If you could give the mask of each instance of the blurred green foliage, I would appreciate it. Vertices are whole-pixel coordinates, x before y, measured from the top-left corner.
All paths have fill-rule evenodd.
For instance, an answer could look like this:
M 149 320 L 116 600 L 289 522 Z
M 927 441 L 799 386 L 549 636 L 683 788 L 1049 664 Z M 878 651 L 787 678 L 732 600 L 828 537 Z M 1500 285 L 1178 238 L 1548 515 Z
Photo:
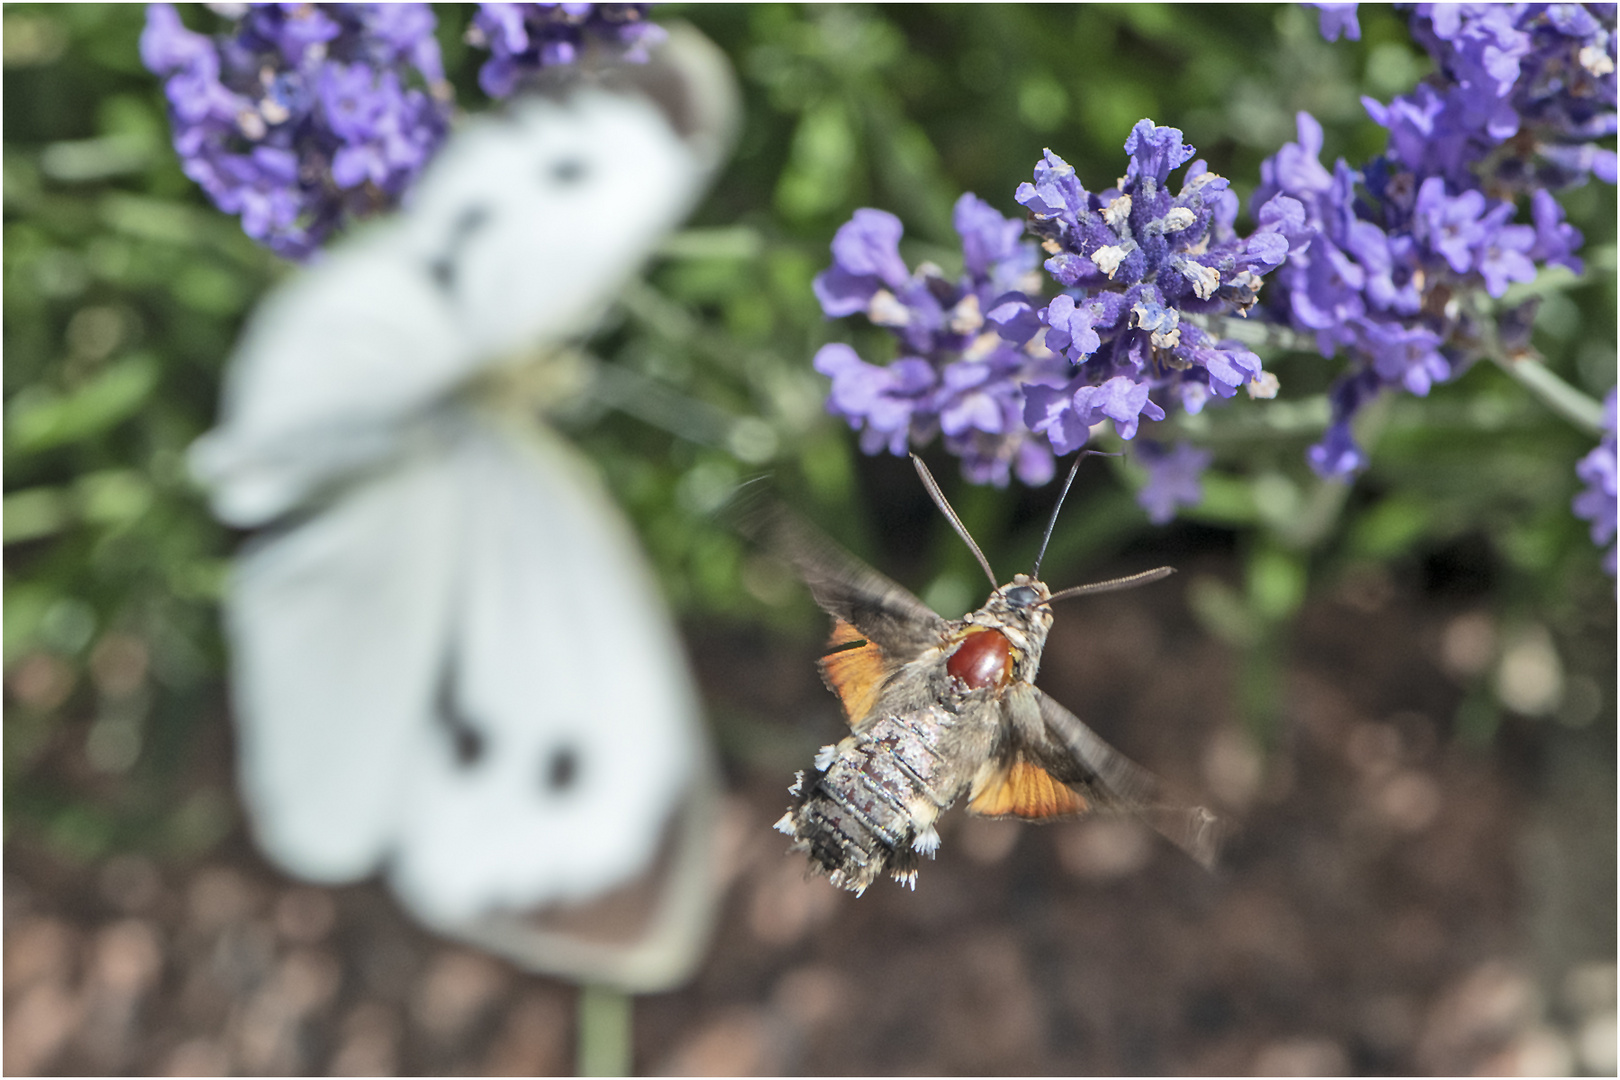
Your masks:
M 1357 99 L 1405 92 L 1428 66 L 1389 8 L 1364 7 L 1362 42 L 1323 43 L 1313 13 L 1293 6 L 669 6 L 658 17 L 693 21 L 734 59 L 747 111 L 736 157 L 688 232 L 675 237 L 595 339 L 593 392 L 555 420 L 596 460 L 637 523 L 675 605 L 689 619 L 766 620 L 810 636 L 821 624 L 779 566 L 747 552 L 715 516 L 736 481 L 765 470 L 808 515 L 951 615 L 978 603 L 983 585 L 970 557 L 938 519 L 902 460 L 861 458 L 848 431 L 823 413 L 825 386 L 808 361 L 825 340 L 849 340 L 870 360 L 893 355 L 883 332 L 823 320 L 809 288 L 835 229 L 860 205 L 882 206 L 904 219 L 908 260 L 957 261 L 950 204 L 970 189 L 1006 213 L 1044 146 L 1063 154 L 1094 189 L 1122 171 L 1124 136 L 1140 117 L 1177 126 L 1246 200 L 1264 157 L 1294 135 L 1294 112 L 1308 108 L 1327 128 L 1326 158 L 1366 159 L 1384 142 Z M 141 6 L 7 6 L 4 11 L 5 789 L 8 829 L 29 828 L 84 856 L 127 844 L 182 856 L 212 845 L 231 825 L 223 779 L 190 767 L 223 727 L 223 653 L 214 610 L 235 538 L 211 520 L 183 465 L 186 447 L 211 424 L 220 370 L 245 313 L 288 267 L 253 245 L 182 176 L 170 148 L 161 88 L 138 62 Z M 1189 581 L 1192 613 L 1246 656 L 1245 696 L 1261 730 L 1275 705 L 1274 671 L 1290 620 L 1311 593 L 1402 579 L 1460 607 L 1481 607 L 1506 628 L 1546 628 L 1567 674 L 1601 688 L 1560 713 L 1579 722 L 1612 713 L 1614 589 L 1570 504 L 1574 462 L 1594 441 L 1485 364 L 1424 400 L 1402 396 L 1371 411 L 1362 434 L 1374 467 L 1351 488 L 1316 481 L 1302 459 L 1327 418 L 1323 392 L 1339 366 L 1312 355 L 1268 356 L 1284 394 L 1184 420 L 1181 433 L 1218 450 L 1204 504 L 1167 530 L 1151 528 L 1128 494 L 1141 477 L 1128 459 L 1084 470 L 1046 565 L 1054 584 L 1074 583 L 1133 546 L 1132 564 L 1210 550 L 1235 554 L 1240 570 Z M 1588 277 L 1546 286 L 1534 341 L 1556 373 L 1596 397 L 1615 382 L 1615 198 L 1595 184 L 1566 194 L 1570 219 L 1587 234 Z M 1027 565 L 1054 492 L 965 488 L 937 452 L 929 459 L 997 568 Z M 464 109 L 484 109 L 460 35 L 468 10 L 442 7 L 440 38 Z M 1457 730 L 1486 739 L 1502 708 L 1485 665 L 1475 675 Z

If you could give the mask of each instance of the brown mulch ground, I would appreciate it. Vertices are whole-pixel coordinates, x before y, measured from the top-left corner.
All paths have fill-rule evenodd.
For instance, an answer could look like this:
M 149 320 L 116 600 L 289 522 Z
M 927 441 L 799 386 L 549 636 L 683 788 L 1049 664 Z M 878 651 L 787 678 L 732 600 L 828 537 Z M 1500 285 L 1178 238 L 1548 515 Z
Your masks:
M 1489 749 L 1465 749 L 1449 733 L 1463 692 L 1444 660 L 1448 632 L 1476 613 L 1397 590 L 1360 590 L 1314 603 L 1300 622 L 1282 682 L 1282 733 L 1267 756 L 1245 732 L 1235 705 L 1233 658 L 1186 615 L 1184 574 L 1168 586 L 1065 606 L 1048 648 L 1042 684 L 1131 756 L 1186 790 L 1202 791 L 1244 825 L 1214 876 L 1131 822 L 1103 820 L 1035 828 L 949 816 L 938 861 L 924 866 L 915 894 L 884 883 L 859 899 L 807 878 L 774 831 L 792 769 L 836 731 L 835 708 L 810 669 L 811 652 L 741 633 L 694 633 L 694 651 L 733 765 L 725 824 L 727 892 L 712 951 L 691 986 L 636 1002 L 636 1070 L 706 1074 L 805 1073 L 1243 1074 L 1613 1072 L 1615 1048 L 1614 715 L 1575 730 L 1510 717 Z M 9 835 L 5 851 L 5 1069 L 6 1073 L 565 1073 L 573 1069 L 575 990 L 436 939 L 411 925 L 378 885 L 316 889 L 287 880 L 257 856 L 239 828 L 202 863 L 172 866 L 131 855 L 74 864 L 30 836 Z

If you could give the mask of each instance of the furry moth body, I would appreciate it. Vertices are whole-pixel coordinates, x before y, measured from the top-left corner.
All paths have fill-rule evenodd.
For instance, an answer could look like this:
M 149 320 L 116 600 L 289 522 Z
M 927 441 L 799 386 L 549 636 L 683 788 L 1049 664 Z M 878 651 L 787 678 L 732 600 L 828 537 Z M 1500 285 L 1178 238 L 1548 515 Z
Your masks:
M 1053 619 L 1052 600 L 1137 584 L 1169 574 L 1167 569 L 1053 594 L 1034 572 L 996 588 L 984 606 L 959 620 L 945 620 L 900 586 L 863 565 L 784 513 L 775 513 L 766 524 L 770 542 L 796 564 L 818 602 L 835 620 L 828 651 L 818 663 L 824 680 L 843 705 L 852 733 L 818 754 L 812 774 L 800 773 L 791 791 L 796 800 L 776 825 L 835 885 L 860 893 L 885 873 L 914 888 L 919 860 L 938 849 L 937 819 L 962 796 L 976 816 L 1048 822 L 1098 811 L 1134 812 L 1206 866 L 1215 859 L 1218 820 L 1205 809 L 1162 805 L 1156 780 L 1107 745 L 1075 716 L 1033 685 Z M 918 459 L 913 458 L 926 487 L 990 574 L 985 560 Z

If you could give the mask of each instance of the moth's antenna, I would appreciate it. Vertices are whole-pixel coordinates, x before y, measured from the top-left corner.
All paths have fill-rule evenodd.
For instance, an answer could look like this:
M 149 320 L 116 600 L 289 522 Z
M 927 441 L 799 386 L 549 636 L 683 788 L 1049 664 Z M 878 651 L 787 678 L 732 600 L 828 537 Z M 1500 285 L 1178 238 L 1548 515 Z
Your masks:
M 1147 584 L 1167 577 L 1175 572 L 1174 567 L 1164 566 L 1155 569 L 1105 581 L 1072 587 L 1051 595 L 1046 604 L 1073 597 L 1121 590 Z
M 1039 580 L 1039 570 L 1062 505 L 1073 482 L 1081 461 L 1088 456 L 1120 456 L 1093 450 L 1083 450 L 1077 457 L 1066 479 L 1045 531 L 1041 544 L 1030 575 L 1032 579 Z
M 958 516 L 948 502 L 942 491 L 921 459 L 914 453 L 910 455 L 918 474 L 931 497 L 975 556 L 990 581 L 992 588 L 996 588 L 998 583 L 990 564 Z

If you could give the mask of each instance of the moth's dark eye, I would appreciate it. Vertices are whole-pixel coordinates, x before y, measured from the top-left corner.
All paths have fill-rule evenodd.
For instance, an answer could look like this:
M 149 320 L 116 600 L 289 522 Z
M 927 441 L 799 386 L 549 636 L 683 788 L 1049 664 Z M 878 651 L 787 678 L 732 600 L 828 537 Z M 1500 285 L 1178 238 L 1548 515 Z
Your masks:
M 1015 586 L 1007 591 L 1006 598 L 1012 606 L 1022 608 L 1034 605 L 1039 599 L 1037 592 L 1033 588 L 1026 586 Z
M 584 160 L 572 157 L 559 159 L 549 164 L 546 169 L 546 176 L 549 181 L 559 186 L 570 186 L 584 179 L 589 171 Z

